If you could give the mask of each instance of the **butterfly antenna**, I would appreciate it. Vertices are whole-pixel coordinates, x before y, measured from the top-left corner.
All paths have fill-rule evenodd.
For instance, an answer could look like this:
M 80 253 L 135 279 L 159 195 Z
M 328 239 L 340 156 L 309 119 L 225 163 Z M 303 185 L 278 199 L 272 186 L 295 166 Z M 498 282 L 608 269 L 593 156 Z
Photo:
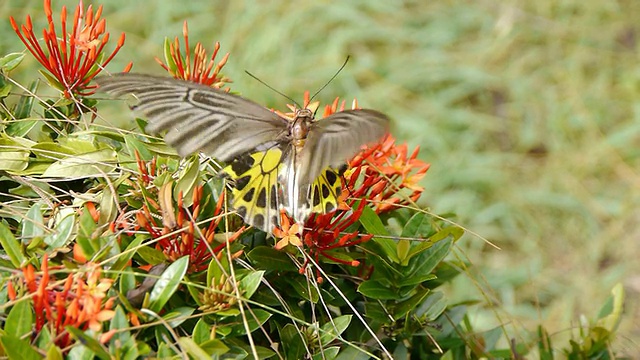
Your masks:
M 299 108 L 301 108 L 299 104 L 293 99 L 281 92 L 276 89 L 260 79 L 256 76 L 249 72 L 250 71 L 245 70 L 246 73 L 253 78 L 259 82 L 273 91 L 289 100 Z
M 309 102 L 310 102 L 327 86 L 333 81 L 344 68 L 347 64 L 350 58 L 350 56 L 347 56 L 347 57 L 342 65 L 334 75 L 324 85 L 310 98 Z

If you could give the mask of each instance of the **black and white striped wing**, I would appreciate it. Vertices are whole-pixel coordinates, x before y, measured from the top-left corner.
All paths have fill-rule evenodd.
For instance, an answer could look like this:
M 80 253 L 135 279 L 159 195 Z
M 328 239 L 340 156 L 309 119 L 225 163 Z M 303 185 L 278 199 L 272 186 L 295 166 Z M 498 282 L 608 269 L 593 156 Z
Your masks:
M 133 110 L 141 112 L 148 120 L 146 131 L 153 134 L 166 131 L 165 142 L 174 147 L 182 157 L 195 152 L 201 151 L 217 159 L 226 162 L 266 144 L 273 144 L 284 140 L 288 135 L 288 121 L 258 104 L 241 97 L 215 88 L 192 82 L 165 77 L 130 73 L 120 73 L 112 76 L 96 77 L 95 81 L 99 86 L 99 90 L 117 96 L 132 94 L 138 99 L 138 103 L 132 106 Z
M 328 167 L 335 169 L 339 168 L 346 161 L 354 156 L 361 150 L 362 146 L 378 142 L 388 132 L 389 124 L 389 117 L 377 111 L 368 109 L 357 109 L 338 112 L 325 118 L 316 120 L 311 126 L 303 149 L 299 155 L 299 178 L 301 184 L 310 184 Z

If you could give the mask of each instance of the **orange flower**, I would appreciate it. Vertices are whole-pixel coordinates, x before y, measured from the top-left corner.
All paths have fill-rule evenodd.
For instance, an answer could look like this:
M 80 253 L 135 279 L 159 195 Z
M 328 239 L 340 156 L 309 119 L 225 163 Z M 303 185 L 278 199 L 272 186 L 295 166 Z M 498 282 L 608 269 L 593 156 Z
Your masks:
M 103 322 L 111 319 L 115 313 L 112 309 L 114 304 L 114 299 L 110 298 L 103 302 L 113 282 L 111 279 L 101 278 L 101 268 L 94 264 L 89 264 L 89 270 L 86 284 L 83 274 L 69 274 L 61 287 L 49 274 L 48 258 L 45 253 L 42 264 L 42 274 L 37 276 L 33 266 L 29 265 L 23 269 L 23 291 L 31 295 L 36 319 L 35 334 L 39 333 L 46 327 L 58 347 L 67 348 L 73 341 L 65 329 L 66 326 L 72 326 L 83 330 L 89 328 L 97 332 L 101 331 Z
M 104 61 L 100 62 L 103 57 L 103 50 L 109 39 L 109 33 L 105 32 L 106 23 L 105 19 L 101 19 L 102 5 L 94 12 L 91 4 L 85 12 L 82 0 L 76 7 L 70 33 L 67 32 L 67 13 L 66 6 L 62 8 L 60 19 L 62 33 L 60 37 L 56 32 L 51 5 L 51 0 L 44 0 L 44 7 L 49 27 L 43 30 L 44 50 L 33 30 L 31 17 L 27 15 L 25 24 L 19 28 L 14 18 L 10 17 L 11 26 L 27 48 L 48 71 L 54 77 L 48 77 L 49 81 L 64 92 L 64 97 L 71 98 L 75 95 L 89 95 L 94 92 L 95 86 L 87 84 L 109 63 L 124 44 L 125 37 L 124 33 L 121 34 L 115 49 Z M 125 72 L 130 69 L 131 63 L 125 68 Z
M 298 247 L 302 247 L 302 242 L 299 236 L 302 229 L 299 223 L 295 223 L 291 226 L 291 221 L 288 215 L 283 211 L 281 211 L 281 228 L 275 227 L 273 233 L 274 237 L 281 239 L 275 244 L 275 249 L 280 250 L 288 245 L 292 245 Z
M 206 50 L 200 42 L 196 43 L 193 53 L 193 66 L 191 66 L 191 54 L 189 44 L 187 21 L 185 21 L 183 27 L 183 35 L 185 42 L 185 56 L 183 57 L 180 51 L 180 45 L 177 36 L 172 44 L 167 39 L 165 42 L 165 55 L 166 65 L 159 58 L 154 59 L 175 78 L 196 82 L 218 88 L 222 88 L 224 84 L 231 81 L 219 73 L 228 60 L 229 53 L 225 54 L 223 58 L 216 65 L 214 61 L 220 48 L 219 42 L 215 43 L 214 50 L 210 59 L 208 59 Z
M 246 229 L 244 225 L 224 238 L 225 242 L 219 243 L 214 240 L 221 235 L 217 230 L 224 217 L 225 201 L 224 192 L 219 196 L 215 209 L 212 214 L 206 214 L 212 218 L 205 226 L 201 227 L 196 220 L 200 215 L 202 209 L 211 200 L 205 196 L 203 184 L 194 188 L 193 193 L 191 211 L 183 203 L 182 193 L 178 194 L 178 199 L 174 202 L 171 192 L 171 186 L 163 188 L 170 193 L 163 198 L 159 195 L 163 190 L 153 186 L 151 179 L 156 178 L 158 169 L 155 165 L 155 158 L 149 165 L 137 156 L 139 178 L 135 185 L 141 193 L 145 195 L 141 211 L 136 212 L 135 219 L 131 224 L 129 219 L 117 222 L 118 227 L 127 228 L 145 228 L 153 239 L 157 239 L 156 248 L 164 253 L 168 261 L 174 261 L 186 255 L 190 258 L 189 272 L 197 272 L 206 270 L 212 257 L 222 251 L 226 246 L 226 241 L 232 242 L 238 239 Z M 162 219 L 160 224 L 158 218 Z
M 407 144 L 395 145 L 395 139 L 388 134 L 379 144 L 364 149 L 348 162 L 348 167 L 342 178 L 342 191 L 338 200 L 339 206 L 335 211 L 325 214 L 312 214 L 305 222 L 302 236 L 305 247 L 311 258 L 318 260 L 320 256 L 341 264 L 356 266 L 360 264 L 357 260 L 353 260 L 348 256 L 341 256 L 335 250 L 356 245 L 371 239 L 371 234 L 364 235 L 357 231 L 346 233 L 344 232 L 358 222 L 365 206 L 372 206 L 377 213 L 389 211 L 401 206 L 414 203 L 420 196 L 424 189 L 418 183 L 429 169 L 429 164 L 417 159 L 419 148 L 417 148 L 408 156 Z M 301 229 L 298 224 L 291 225 L 291 219 L 282 212 L 282 227 L 274 229 L 274 236 L 280 239 L 274 248 L 280 249 L 290 244 L 299 245 Z M 346 102 L 337 98 L 324 108 L 323 118 L 346 109 Z M 314 113 L 320 103 L 310 101 L 309 92 L 305 92 L 302 108 L 311 109 Z M 281 116 L 292 119 L 297 108 L 295 105 L 287 105 L 291 112 L 287 113 L 276 111 Z M 358 109 L 358 104 L 355 99 L 351 104 L 351 109 Z M 403 189 L 411 190 L 408 195 Z

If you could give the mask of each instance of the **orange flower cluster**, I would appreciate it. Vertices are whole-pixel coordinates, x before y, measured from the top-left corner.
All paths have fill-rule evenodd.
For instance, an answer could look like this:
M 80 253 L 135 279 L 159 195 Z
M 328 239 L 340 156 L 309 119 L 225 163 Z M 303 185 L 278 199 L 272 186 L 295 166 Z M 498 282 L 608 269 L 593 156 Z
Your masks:
M 142 205 L 142 210 L 136 213 L 136 221 L 138 226 L 147 230 L 153 239 L 157 239 L 156 248 L 164 253 L 168 260 L 174 261 L 186 255 L 190 258 L 190 271 L 195 272 L 206 270 L 213 255 L 218 254 L 227 246 L 223 242 L 212 248 L 217 227 L 223 219 L 224 205 L 224 194 L 219 195 L 215 210 L 212 215 L 213 220 L 209 222 L 207 226 L 199 227 L 196 220 L 200 213 L 202 207 L 207 199 L 203 199 L 203 185 L 198 185 L 193 192 L 193 203 L 191 212 L 184 206 L 182 193 L 180 193 L 177 202 L 177 209 L 174 208 L 170 193 L 171 189 L 170 185 L 164 185 L 168 187 L 158 192 L 158 201 L 150 197 L 146 197 L 146 204 Z M 139 169 L 143 182 L 148 184 L 150 180 L 155 177 L 155 167 L 153 162 L 150 168 L 136 155 Z M 246 227 L 244 226 L 224 239 L 230 242 L 235 241 L 244 231 Z M 155 214 L 161 214 L 162 219 L 162 226 L 159 225 Z M 160 195 L 168 191 L 169 195 Z
M 193 67 L 191 64 L 191 54 L 189 44 L 187 21 L 185 21 L 183 27 L 183 34 L 185 42 L 185 55 L 183 58 L 180 48 L 178 37 L 175 38 L 173 43 L 165 42 L 165 53 L 170 55 L 165 57 L 166 64 L 156 57 L 155 60 L 175 78 L 186 80 L 211 86 L 218 88 L 222 88 L 224 84 L 230 82 L 228 78 L 221 76 L 220 72 L 228 60 L 229 53 L 225 54 L 223 58 L 216 65 L 214 61 L 220 49 L 220 42 L 216 42 L 212 56 L 208 60 L 206 50 L 199 41 L 196 44 L 193 53 Z
M 416 147 L 409 157 L 406 144 L 396 145 L 395 140 L 391 135 L 387 135 L 382 142 L 375 146 L 364 150 L 347 163 L 350 170 L 345 172 L 346 188 L 351 191 L 343 194 L 354 198 L 365 199 L 371 203 L 378 214 L 390 211 L 399 207 L 414 204 L 425 189 L 417 184 L 424 176 L 431 165 L 416 158 L 420 147 Z M 402 193 L 403 189 L 408 189 L 409 193 Z
M 105 32 L 106 24 L 105 19 L 101 19 L 102 5 L 94 12 L 90 4 L 85 12 L 82 0 L 77 5 L 69 34 L 67 27 L 67 13 L 66 6 L 62 8 L 60 19 L 61 27 L 61 35 L 57 35 L 51 9 L 51 0 L 44 0 L 44 8 L 48 22 L 48 28 L 43 30 L 43 39 L 45 50 L 34 33 L 31 18 L 27 15 L 25 25 L 18 26 L 14 18 L 10 17 L 11 26 L 27 48 L 35 57 L 54 77 L 47 76 L 48 80 L 63 91 L 65 97 L 72 98 L 74 94 L 84 96 L 92 94 L 95 86 L 88 84 L 113 58 L 124 44 L 125 38 L 124 32 L 121 34 L 115 49 L 105 60 L 99 63 L 103 57 L 102 52 L 109 39 L 109 33 Z M 128 71 L 131 67 L 131 63 L 124 70 Z
M 307 219 L 303 231 L 303 241 L 311 256 L 317 260 L 320 255 L 333 261 L 357 267 L 360 263 L 355 260 L 345 260 L 335 257 L 335 249 L 353 246 L 371 239 L 373 235 L 363 235 L 356 231 L 344 233 L 346 229 L 357 223 L 367 203 L 371 205 L 377 213 L 387 212 L 401 206 L 412 204 L 420 197 L 424 189 L 418 185 L 430 165 L 416 158 L 420 149 L 417 148 L 407 157 L 407 144 L 397 146 L 392 135 L 387 135 L 379 144 L 363 150 L 348 162 L 348 168 L 343 177 L 343 187 L 337 211 L 325 214 L 314 214 Z M 282 227 L 274 229 L 274 236 L 279 239 L 275 248 L 280 249 L 290 243 L 300 247 L 302 243 L 299 238 L 299 224 L 292 224 L 288 216 L 283 214 Z M 323 117 L 345 109 L 345 103 L 336 98 L 332 104 L 325 107 Z M 318 106 L 318 102 L 310 103 L 309 92 L 305 92 L 303 107 L 315 110 Z M 291 117 L 294 113 L 278 113 L 283 116 Z M 353 100 L 352 109 L 358 108 L 357 101 Z M 294 105 L 287 105 L 291 111 L 295 111 Z M 406 188 L 411 193 L 403 193 Z
M 112 309 L 114 302 L 114 298 L 110 298 L 105 301 L 106 295 L 113 283 L 112 279 L 101 278 L 101 269 L 96 265 L 88 265 L 92 267 L 86 275 L 86 280 L 80 275 L 69 274 L 61 287 L 49 273 L 48 258 L 45 254 L 42 264 L 42 274 L 38 276 L 33 266 L 29 265 L 23 269 L 23 279 L 19 288 L 32 297 L 36 320 L 35 332 L 39 334 L 46 325 L 53 337 L 56 345 L 62 348 L 69 346 L 72 340 L 64 327 L 69 326 L 85 330 L 90 329 L 96 331 L 101 331 L 103 322 L 110 320 L 116 314 Z M 8 293 L 10 300 L 22 299 L 24 295 L 18 295 L 12 282 L 8 282 Z M 103 342 L 108 341 L 108 335 L 99 339 Z

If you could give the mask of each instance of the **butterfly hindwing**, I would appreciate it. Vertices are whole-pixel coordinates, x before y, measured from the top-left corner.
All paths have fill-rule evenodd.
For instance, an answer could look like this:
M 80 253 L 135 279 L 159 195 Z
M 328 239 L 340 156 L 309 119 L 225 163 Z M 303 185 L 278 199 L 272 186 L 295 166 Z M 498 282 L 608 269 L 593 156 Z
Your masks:
M 232 206 L 245 222 L 267 232 L 271 231 L 275 225 L 279 223 L 279 210 L 280 198 L 278 180 L 278 173 L 282 166 L 283 151 L 277 147 L 244 155 L 233 160 L 222 172 L 232 180 L 234 184 L 231 191 L 233 197 Z
M 341 193 L 341 182 L 338 172 L 330 168 L 326 168 L 316 179 L 311 185 L 308 198 L 312 206 L 312 212 L 319 213 L 327 213 L 336 209 L 338 205 L 338 199 Z

